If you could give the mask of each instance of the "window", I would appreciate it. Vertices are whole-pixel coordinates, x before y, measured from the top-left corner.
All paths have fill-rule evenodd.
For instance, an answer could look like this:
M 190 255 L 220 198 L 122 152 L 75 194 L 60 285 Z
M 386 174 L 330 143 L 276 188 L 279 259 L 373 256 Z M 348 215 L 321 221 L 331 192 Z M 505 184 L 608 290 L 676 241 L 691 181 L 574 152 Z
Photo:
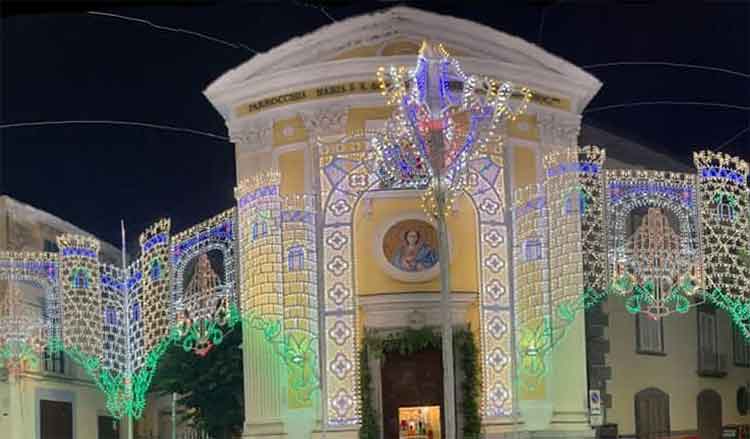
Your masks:
M 72 271 L 71 277 L 71 281 L 73 288 L 88 289 L 89 285 L 89 276 L 86 270 L 82 268 L 77 268 Z
M 718 350 L 718 341 L 717 318 L 715 308 L 705 305 L 701 305 L 698 309 L 698 371 L 699 375 L 715 376 L 723 376 L 725 367 L 722 363 L 726 360 L 720 356 Z
M 542 259 L 542 245 L 540 239 L 529 239 L 524 242 L 524 257 L 525 261 L 533 261 Z
M 644 354 L 649 354 L 664 355 L 663 322 L 661 318 L 655 319 L 645 314 L 639 313 L 635 316 L 636 320 L 637 344 L 637 353 Z
M 116 310 L 111 306 L 106 306 L 104 311 L 105 319 L 105 324 L 109 326 L 117 326 L 117 317 Z
M 152 281 L 158 281 L 161 275 L 161 265 L 158 259 L 154 259 L 151 261 L 149 273 Z
M 43 368 L 45 372 L 55 373 L 60 374 L 65 374 L 65 363 L 64 354 L 61 352 L 51 353 L 46 347 L 43 353 Z
M 255 240 L 266 235 L 267 235 L 268 231 L 266 222 L 264 221 L 259 221 L 261 222 L 257 222 L 253 223 L 252 228 L 252 239 Z
M 288 271 L 299 271 L 303 269 L 304 265 L 304 251 L 302 247 L 298 246 L 293 246 L 288 253 Z
M 136 302 L 132 304 L 131 309 L 131 320 L 135 322 L 140 320 L 141 316 L 141 310 L 139 302 Z
M 576 203 L 579 215 L 584 215 L 587 207 L 586 193 L 581 189 L 577 189 L 567 193 L 564 198 L 563 209 L 563 215 L 570 215 L 576 212 Z
M 45 238 L 43 245 L 43 251 L 46 252 L 51 252 L 56 253 L 60 250 L 59 249 L 56 242 L 51 240 L 46 240 Z
M 717 193 L 714 197 L 714 201 L 716 205 L 716 210 L 715 214 L 719 220 L 725 222 L 729 222 L 734 221 L 735 215 L 735 207 L 737 203 L 735 198 L 732 194 L 724 193 Z
M 732 324 L 733 332 L 734 360 L 734 365 L 742 367 L 750 367 L 750 341 L 746 341 L 743 336 L 741 332 Z

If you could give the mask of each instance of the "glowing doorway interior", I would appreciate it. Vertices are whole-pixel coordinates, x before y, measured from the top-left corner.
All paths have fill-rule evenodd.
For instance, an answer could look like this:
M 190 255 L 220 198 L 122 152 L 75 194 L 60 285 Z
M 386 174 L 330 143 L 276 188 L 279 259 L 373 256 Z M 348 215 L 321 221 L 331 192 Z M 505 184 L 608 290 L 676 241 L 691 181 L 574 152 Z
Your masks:
M 424 406 L 420 407 L 399 407 L 399 439 L 441 439 L 440 406 Z

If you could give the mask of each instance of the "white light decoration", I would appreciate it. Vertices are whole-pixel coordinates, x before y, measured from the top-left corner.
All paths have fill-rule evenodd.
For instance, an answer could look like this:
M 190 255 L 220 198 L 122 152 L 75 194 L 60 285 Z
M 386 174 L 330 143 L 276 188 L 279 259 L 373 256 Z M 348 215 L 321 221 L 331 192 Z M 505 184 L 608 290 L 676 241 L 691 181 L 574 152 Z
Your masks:
M 0 298 L 0 364 L 11 374 L 18 374 L 30 367 L 34 367 L 46 344 L 49 326 L 41 310 L 28 303 L 24 300 L 23 293 L 16 282 L 11 282 L 8 288 Z
M 172 306 L 171 319 L 179 334 L 183 337 L 183 347 L 191 350 L 202 356 L 206 355 L 214 345 L 220 343 L 225 335 L 223 327 L 229 323 L 233 307 L 238 305 L 235 275 L 235 209 L 231 209 L 173 236 L 171 242 L 171 263 L 173 268 L 172 291 Z M 215 262 L 221 266 L 223 277 L 217 274 L 209 257 L 210 252 L 217 256 Z M 192 270 L 187 272 L 189 266 Z
M 702 289 L 702 260 L 699 242 L 696 180 L 695 175 L 652 171 L 608 170 L 606 174 L 609 255 L 610 291 L 625 296 L 627 309 L 633 313 L 643 313 L 657 320 L 674 312 L 685 313 L 695 304 L 693 297 Z
M 447 227 L 445 218 L 456 198 L 465 191 L 470 182 L 469 162 L 482 156 L 489 143 L 500 144 L 498 129 L 504 120 L 515 118 L 524 111 L 532 96 L 528 88 L 521 88 L 518 108 L 512 108 L 513 86 L 509 83 L 463 73 L 457 60 L 451 57 L 441 44 L 424 42 L 420 48 L 416 67 L 408 71 L 402 67 L 380 68 L 377 76 L 388 104 L 396 104 L 396 108 L 382 133 L 370 140 L 374 167 L 383 180 L 383 186 L 391 189 L 408 186 L 424 190 L 422 197 L 423 209 L 436 220 L 439 246 L 442 326 L 442 364 L 453 364 L 452 329 L 450 319 L 450 275 L 448 267 Z M 452 368 L 443 368 L 445 428 L 449 439 L 453 437 L 455 428 L 454 409 L 454 372 Z M 499 389 L 489 390 L 496 398 L 490 402 L 495 406 L 506 404 L 497 402 L 507 397 L 509 392 Z M 486 259 L 492 269 L 498 271 L 504 268 L 498 256 Z M 496 318 L 492 318 L 494 334 L 506 333 L 507 329 L 501 330 Z M 496 414 L 506 414 L 501 410 Z
M 435 216 L 439 197 L 445 196 L 448 210 L 456 198 L 465 188 L 467 166 L 470 160 L 478 156 L 488 144 L 500 144 L 499 128 L 505 119 L 513 120 L 525 111 L 532 96 L 530 90 L 524 87 L 517 91 L 509 82 L 500 82 L 490 78 L 465 74 L 457 60 L 451 57 L 441 44 L 425 43 L 420 48 L 416 68 L 409 70 L 402 66 L 381 67 L 377 72 L 378 81 L 388 104 L 397 106 L 384 130 L 371 139 L 374 166 L 387 186 L 424 188 L 423 202 L 427 213 Z M 511 97 L 519 93 L 520 99 L 516 104 Z
M 700 209 L 703 244 L 703 252 L 705 259 L 706 287 L 709 291 L 718 288 L 731 297 L 737 299 L 750 300 L 750 268 L 740 261 L 740 255 L 750 249 L 750 231 L 748 217 L 748 196 L 747 179 L 750 168 L 745 161 L 725 154 L 708 151 L 694 153 L 694 161 L 699 173 L 700 196 Z

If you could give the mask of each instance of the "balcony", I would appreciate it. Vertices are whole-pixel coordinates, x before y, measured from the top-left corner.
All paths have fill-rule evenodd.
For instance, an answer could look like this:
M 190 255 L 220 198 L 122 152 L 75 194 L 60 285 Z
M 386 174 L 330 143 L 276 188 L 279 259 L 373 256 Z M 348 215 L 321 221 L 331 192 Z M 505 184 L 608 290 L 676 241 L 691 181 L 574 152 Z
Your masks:
M 698 375 L 704 377 L 715 377 L 720 378 L 726 376 L 728 371 L 727 364 L 727 354 L 721 354 L 713 350 L 708 349 L 699 351 L 698 360 Z

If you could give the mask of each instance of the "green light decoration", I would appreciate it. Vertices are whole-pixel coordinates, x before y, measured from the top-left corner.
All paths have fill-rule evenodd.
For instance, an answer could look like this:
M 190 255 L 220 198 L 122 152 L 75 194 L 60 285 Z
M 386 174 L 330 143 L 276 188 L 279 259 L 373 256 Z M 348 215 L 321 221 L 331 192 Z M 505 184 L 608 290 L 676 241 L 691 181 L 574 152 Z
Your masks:
M 738 298 L 727 293 L 720 289 L 716 288 L 709 293 L 704 294 L 705 299 L 727 313 L 731 318 L 735 326 L 743 337 L 746 343 L 750 344 L 750 302 Z
M 627 274 L 620 277 L 602 291 L 587 286 L 579 297 L 560 303 L 553 314 L 558 323 L 554 326 L 552 317 L 548 316 L 520 328 L 517 354 L 518 358 L 517 380 L 523 388 L 534 390 L 549 373 L 549 356 L 554 349 L 567 335 L 579 312 L 588 310 L 606 300 L 610 295 L 625 296 L 625 306 L 630 314 L 644 313 L 644 308 L 655 302 L 654 284 L 648 281 L 642 285 L 635 283 L 635 278 L 631 275 Z M 684 294 L 687 290 L 695 295 L 696 285 L 689 276 L 685 276 L 663 300 L 663 304 L 672 305 L 677 313 L 685 314 L 689 311 L 690 301 Z M 750 303 L 735 301 L 725 307 L 730 314 L 734 313 L 738 316 L 734 321 L 739 327 L 744 320 L 743 332 L 750 341 L 750 321 Z M 633 291 L 626 296 L 624 291 Z M 732 300 L 727 295 L 725 301 Z
M 168 336 L 159 342 L 146 356 L 144 365 L 133 375 L 114 373 L 104 368 L 99 358 L 85 354 L 74 348 L 66 348 L 58 337 L 51 339 L 48 346 L 51 352 L 64 352 L 90 376 L 104 395 L 107 409 L 114 418 L 119 419 L 126 417 L 137 419 L 141 417 L 146 405 L 148 393 L 159 362 L 171 345 L 180 345 L 186 352 L 193 351 L 200 355 L 206 349 L 210 349 L 209 344 L 218 345 L 230 331 L 237 329 L 243 325 L 262 332 L 266 341 L 273 345 L 283 364 L 293 371 L 299 370 L 303 371 L 292 384 L 295 388 L 304 390 L 303 394 L 309 399 L 311 394 L 319 386 L 314 340 L 301 340 L 283 335 L 281 322 L 277 320 L 265 320 L 253 312 L 242 317 L 237 306 L 231 305 L 225 322 L 213 320 L 197 321 L 188 328 L 173 327 Z M 225 333 L 221 328 L 223 322 L 230 328 Z
M 18 341 L 12 341 L 5 344 L 0 347 L 0 364 L 12 373 L 24 370 L 28 368 L 34 369 L 38 367 L 39 359 L 39 353 L 27 343 Z
M 615 289 L 609 288 L 603 291 L 598 291 L 588 286 L 578 298 L 562 302 L 557 306 L 554 315 L 560 323 L 553 330 L 552 317 L 544 316 L 541 320 L 521 328 L 519 335 L 517 380 L 522 387 L 533 391 L 541 382 L 550 370 L 548 364 L 549 356 L 556 346 L 564 339 L 580 311 L 584 311 L 589 309 L 605 300 Z
M 525 388 L 529 390 L 534 390 L 541 384 L 543 379 L 548 373 L 548 358 L 555 344 L 553 338 L 553 334 L 550 316 L 544 316 L 540 321 L 527 325 L 520 330 L 518 348 L 518 353 L 519 359 L 517 367 L 517 378 L 520 384 Z

